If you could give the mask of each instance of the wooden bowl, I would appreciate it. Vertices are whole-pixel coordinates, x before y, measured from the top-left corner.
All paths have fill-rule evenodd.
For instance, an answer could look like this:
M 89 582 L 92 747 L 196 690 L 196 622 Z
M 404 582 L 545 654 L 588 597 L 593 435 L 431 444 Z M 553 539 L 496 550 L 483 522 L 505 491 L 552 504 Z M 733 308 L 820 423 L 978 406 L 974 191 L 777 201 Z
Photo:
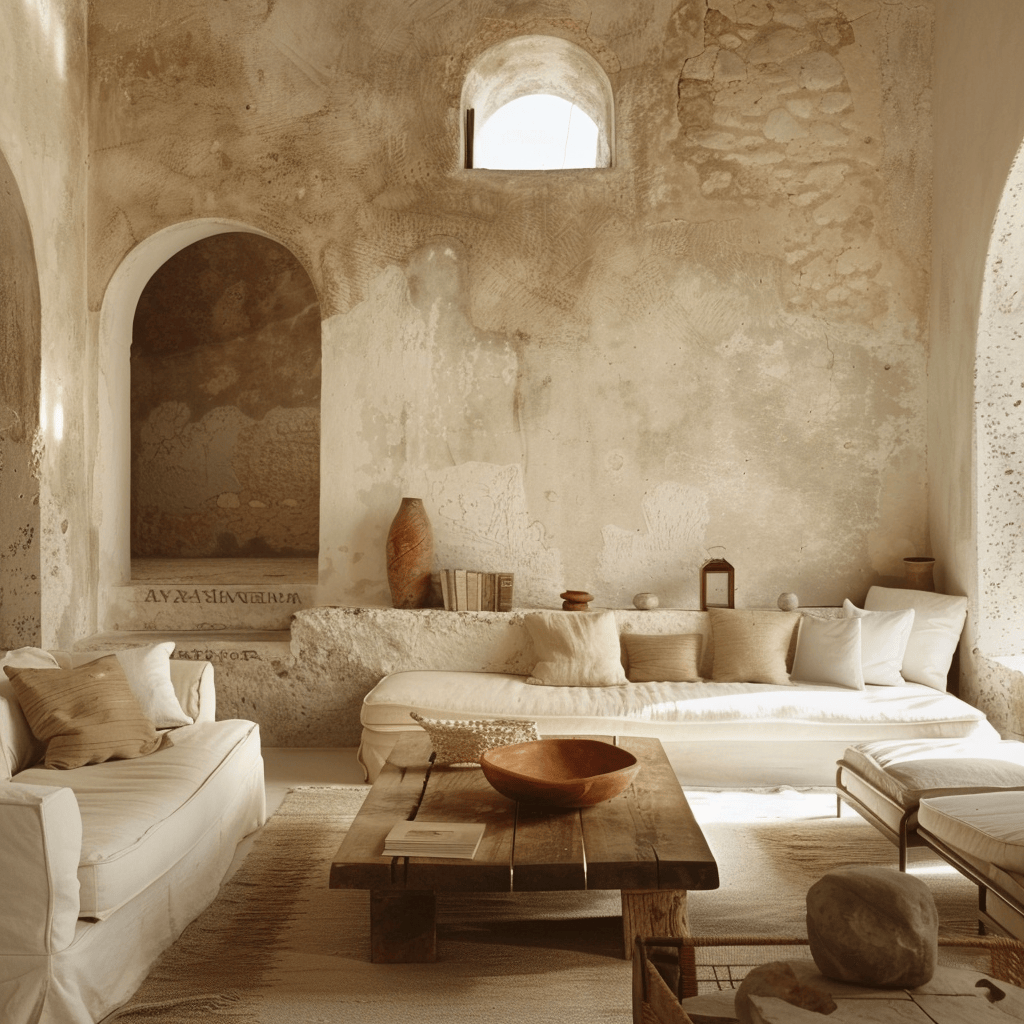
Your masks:
M 487 781 L 499 792 L 513 800 L 552 807 L 573 808 L 590 806 L 612 798 L 627 789 L 641 768 L 637 758 L 626 750 L 598 740 L 579 738 L 552 738 L 519 743 L 490 749 L 481 756 L 480 763 Z

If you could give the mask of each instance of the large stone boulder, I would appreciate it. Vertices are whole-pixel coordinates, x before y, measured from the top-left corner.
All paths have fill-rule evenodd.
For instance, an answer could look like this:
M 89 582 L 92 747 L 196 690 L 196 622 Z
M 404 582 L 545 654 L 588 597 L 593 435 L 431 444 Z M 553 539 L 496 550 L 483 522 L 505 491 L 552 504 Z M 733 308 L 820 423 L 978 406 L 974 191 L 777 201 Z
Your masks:
M 911 988 L 927 983 L 934 975 L 937 959 L 938 916 L 930 889 L 919 879 L 892 869 L 864 866 L 832 869 L 810 888 L 807 895 L 807 929 L 811 954 L 821 974 L 843 982 L 881 988 Z
M 767 996 L 779 998 L 792 1005 L 821 1014 L 829 1014 L 838 1008 L 829 993 L 805 984 L 799 979 L 792 966 L 786 962 L 776 961 L 752 969 L 743 980 L 736 992 L 734 1006 L 737 1019 L 743 1024 L 757 1024 L 762 1018 L 752 1007 L 750 996 Z

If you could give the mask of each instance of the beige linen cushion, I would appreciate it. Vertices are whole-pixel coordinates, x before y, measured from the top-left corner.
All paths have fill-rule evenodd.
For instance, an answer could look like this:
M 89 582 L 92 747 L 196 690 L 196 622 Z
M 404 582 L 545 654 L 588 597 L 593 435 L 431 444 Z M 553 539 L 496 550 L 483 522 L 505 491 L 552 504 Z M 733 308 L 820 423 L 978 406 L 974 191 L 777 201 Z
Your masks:
M 8 779 L 39 761 L 43 754 L 45 747 L 33 733 L 25 717 L 13 687 L 5 673 L 0 670 L 0 782 Z M 14 668 L 60 668 L 59 663 L 50 652 L 35 647 L 24 647 L 7 651 L 0 660 L 0 668 L 7 666 Z
M 49 768 L 69 769 L 114 759 L 134 758 L 150 753 L 161 745 L 161 737 L 150 720 L 146 718 L 128 683 L 126 675 L 116 656 L 110 655 L 73 669 L 21 669 L 5 666 L 4 670 L 10 679 L 24 714 L 35 736 L 47 743 L 44 764 Z
M 714 647 L 712 674 L 712 681 L 734 681 L 788 684 L 787 659 L 794 633 L 802 616 L 796 612 L 786 612 L 763 609 L 711 609 L 707 610 L 710 617 Z
M 701 634 L 677 634 L 653 635 L 625 633 L 621 637 L 621 643 L 626 655 L 627 677 L 631 682 L 674 682 L 697 681 L 701 679 L 699 668 L 702 642 Z
M 524 624 L 532 640 L 538 660 L 529 679 L 532 683 L 554 686 L 603 686 L 625 684 L 627 680 L 621 661 L 621 651 L 616 620 L 613 612 L 582 612 L 551 611 L 526 613 Z

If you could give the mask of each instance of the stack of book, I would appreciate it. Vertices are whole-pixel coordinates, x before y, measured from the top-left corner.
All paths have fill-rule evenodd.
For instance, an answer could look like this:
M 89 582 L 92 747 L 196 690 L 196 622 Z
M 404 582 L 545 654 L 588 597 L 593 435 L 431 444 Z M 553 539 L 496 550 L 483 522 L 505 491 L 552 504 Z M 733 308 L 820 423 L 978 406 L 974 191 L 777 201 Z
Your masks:
M 456 569 L 440 571 L 440 579 L 445 609 L 459 611 L 512 611 L 514 573 L 490 573 Z
M 401 821 L 392 828 L 385 838 L 383 856 L 413 856 L 443 858 L 471 859 L 475 856 L 485 830 L 485 824 L 418 821 Z

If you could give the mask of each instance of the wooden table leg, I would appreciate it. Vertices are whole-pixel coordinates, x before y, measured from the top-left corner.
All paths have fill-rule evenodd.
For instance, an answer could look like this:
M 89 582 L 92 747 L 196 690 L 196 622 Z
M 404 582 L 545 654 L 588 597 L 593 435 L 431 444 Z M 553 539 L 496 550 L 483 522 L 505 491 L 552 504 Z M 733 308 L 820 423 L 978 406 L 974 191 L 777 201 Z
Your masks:
M 436 898 L 433 890 L 371 890 L 370 897 L 371 936 L 371 962 L 376 963 L 411 963 L 434 962 L 436 958 Z
M 686 909 L 687 891 L 682 890 L 658 889 L 654 890 L 625 890 L 621 891 L 624 950 L 624 957 L 628 960 L 632 958 L 635 937 L 680 937 L 690 934 Z

